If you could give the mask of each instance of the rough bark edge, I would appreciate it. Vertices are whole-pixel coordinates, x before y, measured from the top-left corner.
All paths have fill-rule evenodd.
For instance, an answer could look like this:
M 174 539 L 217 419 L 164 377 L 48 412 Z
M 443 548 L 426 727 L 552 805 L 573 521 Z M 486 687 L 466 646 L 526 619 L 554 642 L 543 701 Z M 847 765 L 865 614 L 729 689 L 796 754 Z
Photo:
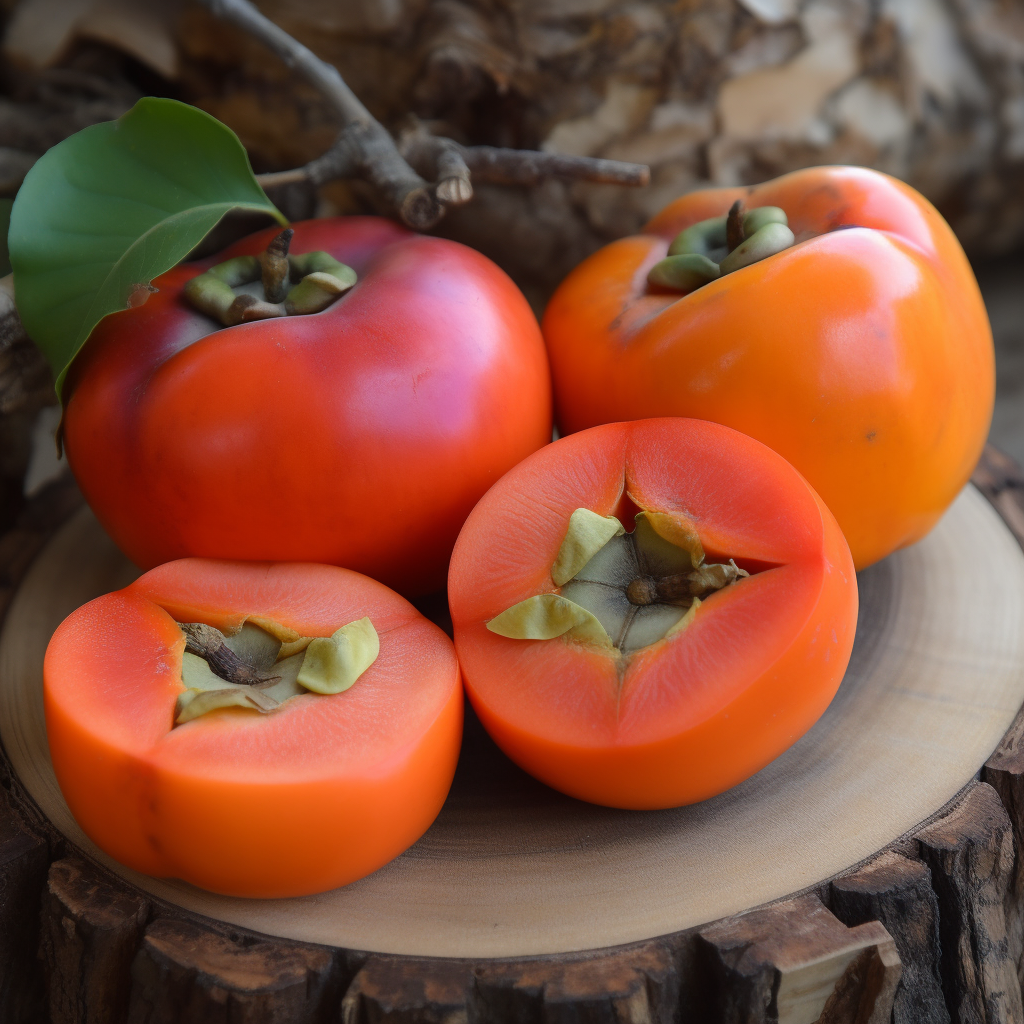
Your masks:
M 800 894 L 706 926 L 619 947 L 553 956 L 480 961 L 393 956 L 322 947 L 259 935 L 196 915 L 138 892 L 75 848 L 44 817 L 0 754 L 0 894 L 17 892 L 17 900 L 0 900 L 0 932 L 19 938 L 0 947 L 0 999 L 12 1024 L 37 1020 L 44 989 L 54 1023 L 103 1021 L 154 1024 L 170 1020 L 292 1022 L 444 1021 L 459 1024 L 480 1021 L 674 1022 L 684 1006 L 693 1020 L 779 1023 L 806 1018 L 810 999 L 821 1005 L 819 1024 L 945 1024 L 949 1021 L 1021 1022 L 1019 973 L 1024 942 L 1024 866 L 1017 854 L 1024 828 L 1024 710 L 981 773 L 945 808 L 869 861 Z M 14 529 L 0 538 L 0 617 L 39 550 L 82 501 L 67 476 L 29 503 Z M 1008 457 L 988 447 L 973 480 L 1024 546 L 1024 475 Z M 22 954 L 41 937 L 39 959 L 32 965 Z M 94 994 L 121 991 L 120 1004 Z

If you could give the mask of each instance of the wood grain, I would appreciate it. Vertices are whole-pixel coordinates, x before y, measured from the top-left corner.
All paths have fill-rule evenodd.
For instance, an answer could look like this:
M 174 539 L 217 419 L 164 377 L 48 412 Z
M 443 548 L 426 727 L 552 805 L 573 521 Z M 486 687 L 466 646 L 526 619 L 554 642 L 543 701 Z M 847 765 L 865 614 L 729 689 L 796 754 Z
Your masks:
M 833 880 L 830 885 L 829 902 L 835 916 L 848 926 L 874 921 L 881 923 L 893 938 L 902 966 L 902 977 L 894 1000 L 892 1024 L 949 1024 L 950 1016 L 944 1003 L 939 964 L 939 906 L 928 867 L 923 862 L 891 849 L 850 873 Z
M 43 898 L 41 955 L 45 961 L 51 1024 L 121 1024 L 127 1015 L 131 965 L 149 914 L 150 902 L 77 857 L 56 861 L 50 866 L 46 892 Z

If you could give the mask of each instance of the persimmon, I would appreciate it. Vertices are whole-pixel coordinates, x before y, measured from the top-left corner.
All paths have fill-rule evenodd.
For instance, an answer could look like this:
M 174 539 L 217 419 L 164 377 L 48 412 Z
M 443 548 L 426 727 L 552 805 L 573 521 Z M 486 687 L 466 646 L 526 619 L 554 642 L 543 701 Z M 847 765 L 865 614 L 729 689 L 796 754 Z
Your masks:
M 755 187 L 692 192 L 668 205 L 638 235 L 613 242 L 576 267 L 552 297 L 542 324 L 551 360 L 559 425 L 564 434 L 607 422 L 655 416 L 689 416 L 717 421 L 759 439 L 791 462 L 815 488 L 843 529 L 859 569 L 926 535 L 969 478 L 987 436 L 994 400 L 994 355 L 989 323 L 973 273 L 955 236 L 933 206 L 910 187 L 878 172 L 848 166 L 802 170 Z
M 185 556 L 331 563 L 365 573 L 408 595 L 442 586 L 452 546 L 467 514 L 493 481 L 551 438 L 551 390 L 546 356 L 537 321 L 521 292 L 497 266 L 468 246 L 416 234 L 378 217 L 337 217 L 298 223 L 281 235 L 276 227 L 247 237 L 214 258 L 181 265 L 155 279 L 142 304 L 103 318 L 71 367 L 63 392 L 66 406 L 62 432 L 69 463 L 88 502 L 119 547 L 142 569 Z
M 342 568 L 305 564 L 259 564 L 187 558 L 159 566 L 128 587 L 85 604 L 62 623 L 48 646 L 44 667 L 45 714 L 54 770 L 71 811 L 90 839 L 127 867 L 156 876 L 176 877 L 220 893 L 253 897 L 299 896 L 331 889 L 367 875 L 403 851 L 429 827 L 448 793 L 460 747 L 463 709 L 459 670 L 451 641 L 404 599 L 373 580 Z
M 857 585 L 851 554 L 833 515 L 798 472 L 766 446 L 722 425 L 690 419 L 668 418 L 598 426 L 560 439 L 507 473 L 474 508 L 456 544 L 448 587 L 457 651 L 469 699 L 492 738 L 513 761 L 548 785 L 580 799 L 621 808 L 665 808 L 699 801 L 732 787 L 765 766 L 811 727 L 835 695 L 850 657 L 857 619 Z

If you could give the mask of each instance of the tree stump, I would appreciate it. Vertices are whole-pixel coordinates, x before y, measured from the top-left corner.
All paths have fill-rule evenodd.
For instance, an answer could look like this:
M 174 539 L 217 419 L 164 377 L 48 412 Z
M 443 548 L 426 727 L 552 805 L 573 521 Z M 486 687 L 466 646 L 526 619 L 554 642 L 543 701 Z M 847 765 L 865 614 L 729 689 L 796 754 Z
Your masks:
M 4 789 L 0 813 L 0 1019 L 6 1022 L 220 1022 L 493 1022 L 562 1021 L 841 1024 L 1023 1023 L 1020 977 L 1024 937 L 1024 868 L 1018 855 L 1024 821 L 1024 718 L 1005 706 L 995 717 L 976 706 L 1001 697 L 982 679 L 958 710 L 965 750 L 1002 714 L 1010 728 L 974 764 L 935 761 L 925 736 L 914 748 L 928 775 L 967 773 L 952 792 L 896 834 L 861 855 L 842 817 L 855 818 L 860 833 L 882 819 L 900 827 L 887 804 L 935 795 L 915 777 L 919 764 L 908 761 L 903 781 L 863 808 L 853 799 L 863 781 L 851 777 L 821 804 L 811 781 L 844 753 L 802 739 L 785 766 L 794 788 L 780 805 L 769 798 L 787 787 L 776 762 L 738 790 L 693 809 L 652 813 L 607 811 L 564 798 L 518 772 L 470 718 L 458 777 L 440 822 L 411 852 L 366 880 L 331 895 L 294 901 L 230 901 L 169 881 L 134 876 L 97 852 L 39 786 L 47 763 L 30 730 L 10 731 L 11 701 L 0 705 Z M 58 565 L 67 563 L 65 600 L 79 600 L 73 556 L 90 532 L 72 483 L 65 479 L 37 498 L 0 545 L 0 609 L 7 612 L 0 648 L 0 692 L 23 672 L 9 630 L 24 634 L 26 602 Z M 892 645 L 879 625 L 905 621 L 909 566 L 929 557 L 926 543 L 862 576 L 863 636 L 829 723 L 862 716 L 854 696 L 893 645 L 922 658 L 909 634 Z M 1007 577 L 1024 565 L 1001 522 L 1024 540 L 1024 476 L 999 453 L 988 450 L 973 482 L 1003 517 L 998 521 L 975 494 L 961 498 L 950 522 L 970 525 L 980 566 L 989 528 Z M 494 908 L 432 904 L 438 893 L 481 893 L 472 862 L 494 871 L 486 840 L 500 848 L 502 831 L 519 838 L 520 870 L 551 877 L 522 921 L 513 906 L 502 920 L 488 918 Z M 767 809 L 751 846 L 738 842 L 747 869 L 731 891 L 710 863 L 698 879 L 685 843 L 675 841 L 695 820 L 714 837 L 728 807 L 751 799 Z M 773 822 L 786 816 L 788 799 L 813 804 L 814 830 L 785 832 L 795 846 L 783 873 L 762 862 L 778 858 Z M 92 588 L 120 586 L 133 572 L 109 545 L 92 552 Z M 898 663 L 904 690 L 926 677 L 977 672 L 962 644 L 960 665 Z M 1010 636 L 985 672 L 1024 685 L 1024 654 Z M 427 931 L 405 908 L 401 892 L 412 884 L 426 904 Z M 1024 591 L 986 578 L 1011 613 Z M 34 644 L 46 643 L 53 609 L 36 617 Z M 512 868 L 491 877 L 491 889 L 516 888 Z M 632 917 L 616 899 L 619 892 L 645 905 Z M 560 862 L 575 864 L 579 875 L 571 884 L 555 870 Z M 750 901 L 715 915 L 723 895 Z M 467 856 L 452 847 L 459 835 L 475 837 Z M 735 866 L 736 851 L 721 846 L 716 859 Z M 947 567 L 926 578 L 939 590 Z M 455 878 L 440 881 L 446 857 Z M 686 927 L 663 928 L 673 913 Z M 699 903 L 701 887 L 721 889 Z M 593 866 L 604 859 L 611 867 L 605 877 Z M 837 836 L 844 851 L 827 855 Z M 639 920 L 649 933 L 629 935 Z M 661 860 L 650 852 L 666 841 Z

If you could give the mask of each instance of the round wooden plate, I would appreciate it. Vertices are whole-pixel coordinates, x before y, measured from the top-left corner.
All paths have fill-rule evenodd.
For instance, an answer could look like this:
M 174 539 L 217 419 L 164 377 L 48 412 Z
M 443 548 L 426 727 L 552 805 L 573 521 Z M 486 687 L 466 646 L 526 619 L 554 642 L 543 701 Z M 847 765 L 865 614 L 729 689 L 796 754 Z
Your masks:
M 16 773 L 45 815 L 74 844 L 143 890 L 189 910 L 265 934 L 377 952 L 475 958 L 525 956 L 612 946 L 690 928 L 804 890 L 859 863 L 932 817 L 974 777 L 1004 735 L 1024 701 L 1024 554 L 1002 520 L 973 487 L 968 487 L 927 539 L 860 574 L 861 612 L 853 658 L 840 691 L 821 721 L 790 750 L 746 783 L 701 805 L 661 812 L 627 812 L 595 807 L 565 797 L 528 778 L 498 752 L 471 716 L 453 791 L 434 825 L 414 847 L 375 874 L 346 888 L 307 899 L 257 901 L 216 896 L 176 881 L 145 877 L 122 868 L 92 845 L 73 820 L 57 786 L 47 752 L 41 694 L 42 659 L 49 637 L 61 619 L 85 600 L 128 583 L 136 574 L 84 509 L 59 531 L 31 568 L 11 606 L 0 637 L 0 738 Z

